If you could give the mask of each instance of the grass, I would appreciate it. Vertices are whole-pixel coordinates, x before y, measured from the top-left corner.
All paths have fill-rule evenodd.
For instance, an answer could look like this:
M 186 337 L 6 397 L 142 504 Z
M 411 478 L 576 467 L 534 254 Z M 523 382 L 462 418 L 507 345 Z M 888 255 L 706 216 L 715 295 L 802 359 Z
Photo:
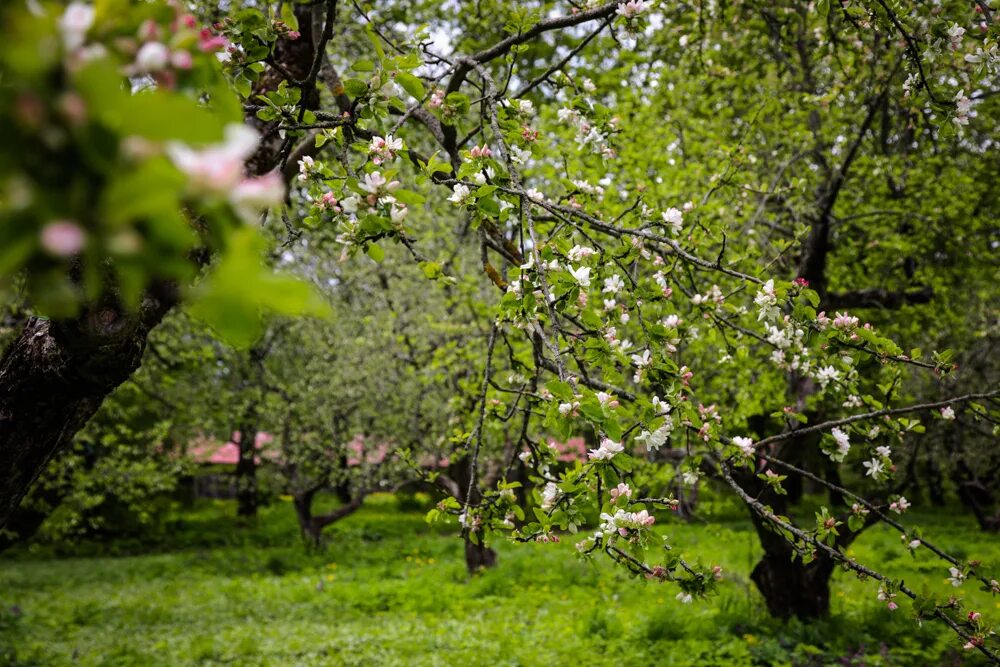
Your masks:
M 165 540 L 80 545 L 71 556 L 45 547 L 21 548 L 0 557 L 0 665 L 595 665 L 922 665 L 983 664 L 940 624 L 915 625 L 907 601 L 894 613 L 875 599 L 876 586 L 840 572 L 835 575 L 832 618 L 817 625 L 770 620 L 746 575 L 760 552 L 745 520 L 731 507 L 702 506 L 711 523 L 668 524 L 671 540 L 706 563 L 721 564 L 729 581 L 717 598 L 687 606 L 675 600 L 676 588 L 635 579 L 602 561 L 579 561 L 569 539 L 548 546 L 499 544 L 500 566 L 470 579 L 465 572 L 461 545 L 448 527 L 429 527 L 419 511 L 401 509 L 395 497 L 375 497 L 359 512 L 328 530 L 329 546 L 322 552 L 308 552 L 299 541 L 290 502 L 266 507 L 255 527 L 236 528 L 228 502 L 206 503 L 172 518 Z M 895 532 L 878 527 L 866 533 L 853 549 L 855 556 L 905 579 L 912 587 L 948 592 L 947 567 L 925 556 L 914 560 L 901 551 Z M 1000 562 L 1000 546 L 977 531 L 971 521 L 943 513 L 914 517 L 941 545 L 988 562 Z M 999 604 L 967 583 L 959 593 L 988 616 L 996 616 Z

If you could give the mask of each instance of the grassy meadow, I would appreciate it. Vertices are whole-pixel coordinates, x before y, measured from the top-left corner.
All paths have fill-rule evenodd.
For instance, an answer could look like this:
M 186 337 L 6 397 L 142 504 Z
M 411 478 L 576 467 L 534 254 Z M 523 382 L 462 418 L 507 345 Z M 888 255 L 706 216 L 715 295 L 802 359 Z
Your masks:
M 839 571 L 835 576 L 832 617 L 814 625 L 771 620 L 747 576 L 760 550 L 737 507 L 707 502 L 701 506 L 702 521 L 660 527 L 707 563 L 722 565 L 728 582 L 719 596 L 686 606 L 675 599 L 676 588 L 633 578 L 601 559 L 585 562 L 576 557 L 571 536 L 557 544 L 497 545 L 501 560 L 496 568 L 471 578 L 465 573 L 461 543 L 450 526 L 427 526 L 420 508 L 391 496 L 375 496 L 356 514 L 329 529 L 326 549 L 308 551 L 299 539 L 290 501 L 267 506 L 254 526 L 236 528 L 230 503 L 215 500 L 172 515 L 156 538 L 77 545 L 69 554 L 46 546 L 20 547 L 0 556 L 0 665 L 652 665 L 942 665 L 982 663 L 938 624 L 915 625 L 907 600 L 893 613 L 876 600 L 876 586 Z M 902 552 L 896 532 L 879 526 L 862 537 L 851 552 L 919 589 L 948 590 L 947 568 L 924 553 L 915 559 Z M 1000 563 L 1000 543 L 978 532 L 970 519 L 944 511 L 913 515 L 928 537 L 966 557 Z M 960 591 L 970 606 L 997 614 L 1000 604 L 968 583 Z

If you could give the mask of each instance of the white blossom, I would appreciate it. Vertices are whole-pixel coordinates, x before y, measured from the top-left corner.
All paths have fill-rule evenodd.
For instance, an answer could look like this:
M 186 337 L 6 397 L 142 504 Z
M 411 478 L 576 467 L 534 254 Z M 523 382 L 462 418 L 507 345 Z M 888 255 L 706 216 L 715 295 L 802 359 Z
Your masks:
M 816 379 L 824 390 L 830 382 L 835 382 L 839 380 L 841 376 L 840 372 L 836 368 L 831 365 L 816 370 Z
M 471 192 L 470 188 L 462 183 L 458 183 L 453 188 L 453 193 L 447 200 L 457 204 L 462 204 L 466 203 L 470 196 Z
M 603 438 L 598 449 L 590 450 L 588 455 L 591 460 L 610 460 L 616 455 L 624 451 L 623 445 L 619 442 L 612 441 L 608 438 Z
M 864 467 L 867 468 L 866 475 L 871 477 L 877 479 L 884 473 L 884 466 L 881 460 L 877 458 L 872 458 L 871 460 L 863 462 Z
M 645 0 L 629 0 L 626 2 L 620 3 L 616 10 L 616 14 L 628 20 L 635 18 L 649 9 L 649 6 Z
M 548 482 L 544 488 L 542 495 L 541 509 L 545 511 L 552 509 L 555 505 L 559 495 L 559 487 L 553 482 Z
M 836 427 L 832 429 L 831 433 L 836 443 L 837 449 L 835 453 L 830 454 L 830 458 L 837 462 L 842 462 L 850 451 L 850 445 L 849 434 Z
M 69 51 L 74 51 L 82 46 L 86 39 L 86 34 L 93 25 L 95 17 L 95 9 L 92 5 L 81 2 L 72 2 L 66 8 L 59 20 L 59 29 L 62 36 L 64 47 Z
M 614 274 L 604 280 L 604 286 L 601 292 L 616 294 L 624 288 L 624 281 L 618 274 Z
M 679 209 L 671 207 L 662 213 L 662 220 L 669 225 L 671 230 L 674 234 L 678 234 L 682 231 L 683 213 Z
M 754 456 L 754 448 L 752 439 L 744 436 L 734 436 L 732 439 L 732 443 L 739 448 L 743 455 L 749 458 Z
M 590 279 L 591 267 L 580 267 L 575 269 L 570 268 L 569 271 L 573 278 L 580 286 L 585 288 L 590 286 Z
M 766 319 L 775 319 L 781 314 L 777 306 L 777 297 L 775 293 L 774 283 L 773 279 L 767 281 L 760 289 L 755 297 L 755 304 L 759 307 L 758 321 Z
M 167 46 L 159 42 L 148 42 L 142 45 L 136 55 L 134 65 L 134 71 L 138 74 L 145 74 L 157 72 L 165 69 L 170 61 L 170 52 Z

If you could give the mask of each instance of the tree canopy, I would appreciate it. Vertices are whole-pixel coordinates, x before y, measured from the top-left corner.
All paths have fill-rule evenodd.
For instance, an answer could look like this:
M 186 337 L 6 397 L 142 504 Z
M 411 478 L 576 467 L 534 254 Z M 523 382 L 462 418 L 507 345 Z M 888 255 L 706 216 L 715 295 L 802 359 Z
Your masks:
M 948 553 L 903 520 L 925 465 L 970 481 L 991 464 L 949 462 L 945 443 L 967 431 L 971 452 L 995 448 L 1000 406 L 996 369 L 988 364 L 997 334 L 997 104 L 1000 68 L 994 7 L 985 1 L 701 2 L 352 2 L 198 3 L 97 1 L 15 3 L 2 11 L 11 36 L 0 47 L 0 217 L 0 287 L 15 322 L 0 370 L 0 525 L 7 520 L 45 463 L 68 445 L 109 393 L 133 375 L 143 354 L 156 356 L 126 387 L 143 387 L 178 414 L 220 432 L 271 429 L 283 441 L 286 481 L 297 493 L 344 482 L 357 494 L 419 478 L 448 492 L 429 520 L 453 519 L 479 564 L 491 564 L 487 545 L 498 539 L 547 542 L 572 534 L 583 557 L 606 557 L 637 575 L 672 584 L 680 604 L 711 595 L 721 579 L 713 564 L 687 561 L 684 544 L 652 537 L 699 485 L 714 484 L 744 502 L 765 554 L 752 574 L 773 615 L 811 618 L 828 613 L 830 574 L 838 566 L 864 578 L 892 610 L 907 597 L 918 619 L 937 619 L 996 662 L 992 620 L 919 592 L 875 563 L 858 562 L 847 549 L 866 528 L 885 521 L 903 535 L 900 550 L 938 561 L 954 582 L 1000 592 L 996 568 Z M 348 465 L 347 445 L 357 433 L 386 448 L 375 465 Z M 813 522 L 790 518 L 805 483 L 828 494 Z M 580 436 L 587 454 L 568 458 L 558 445 Z

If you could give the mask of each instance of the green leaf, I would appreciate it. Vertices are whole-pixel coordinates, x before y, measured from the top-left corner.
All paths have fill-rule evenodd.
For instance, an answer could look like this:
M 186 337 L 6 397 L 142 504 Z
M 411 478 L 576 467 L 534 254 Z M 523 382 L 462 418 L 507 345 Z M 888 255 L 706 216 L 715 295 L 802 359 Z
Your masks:
M 112 225 L 119 225 L 142 218 L 157 216 L 163 211 L 179 207 L 179 199 L 185 183 L 184 176 L 163 159 L 148 160 L 133 170 L 117 172 L 103 193 L 101 208 L 102 218 Z
M 294 12 L 294 3 L 288 2 L 282 4 L 281 19 L 288 25 L 291 30 L 297 31 L 299 30 L 299 26 L 297 18 Z
M 623 434 L 623 430 L 617 419 L 608 419 L 604 424 L 604 429 L 609 439 L 616 441 L 620 441 Z
M 421 262 L 419 265 L 425 277 L 432 280 L 439 278 L 442 274 L 442 268 L 440 264 L 436 262 L 431 262 Z
M 571 385 L 565 382 L 557 380 L 552 380 L 546 384 L 546 387 L 553 396 L 563 401 L 568 401 L 572 399 L 574 395 Z
M 498 202 L 492 197 L 486 197 L 477 200 L 477 207 L 486 214 L 491 217 L 497 217 L 500 213 L 500 208 Z
M 347 94 L 353 97 L 360 97 L 365 96 L 368 92 L 368 84 L 365 82 L 358 79 L 350 78 L 343 81 L 344 88 Z
M 454 108 L 457 114 L 461 115 L 465 113 L 469 110 L 471 103 L 469 97 L 461 93 L 454 92 L 448 94 L 446 97 L 446 102 L 449 106 Z
M 395 76 L 395 80 L 405 91 L 418 100 L 424 98 L 425 94 L 425 90 L 422 82 L 418 77 L 406 72 L 397 72 Z
M 384 251 L 378 244 L 374 243 L 370 243 L 367 248 L 366 253 L 370 257 L 377 263 L 381 263 L 384 258 Z
M 373 27 L 370 23 L 365 26 L 366 34 L 373 45 L 380 61 L 384 60 L 385 54 L 381 40 L 375 32 Z
M 404 189 L 397 189 L 391 194 L 399 201 L 408 205 L 419 205 L 424 203 L 425 199 L 423 196 L 418 193 Z
M 308 315 L 324 317 L 330 314 L 330 307 L 309 284 L 292 277 L 276 274 L 262 264 L 265 243 L 254 229 L 242 226 L 231 234 L 224 255 L 207 279 L 194 290 L 193 299 L 189 308 L 192 314 L 208 324 L 224 339 L 236 347 L 246 348 L 258 338 L 262 330 L 262 314 L 268 312 L 286 315 Z

